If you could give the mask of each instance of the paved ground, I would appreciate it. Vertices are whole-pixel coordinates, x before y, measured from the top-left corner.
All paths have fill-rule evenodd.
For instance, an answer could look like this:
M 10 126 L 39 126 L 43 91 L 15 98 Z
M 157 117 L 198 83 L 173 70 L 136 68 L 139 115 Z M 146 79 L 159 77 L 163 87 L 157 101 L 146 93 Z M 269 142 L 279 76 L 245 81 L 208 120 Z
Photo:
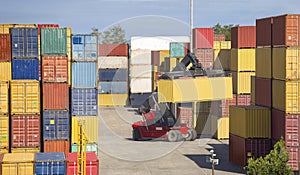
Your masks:
M 107 175 L 170 175 L 178 174 L 185 175 L 205 175 L 211 174 L 211 164 L 206 163 L 206 157 L 210 155 L 209 151 L 213 147 L 221 164 L 215 167 L 215 174 L 218 175 L 245 174 L 243 169 L 235 165 L 228 162 L 228 141 L 221 142 L 213 139 L 205 138 L 198 138 L 197 140 L 190 142 L 180 142 L 172 143 L 164 141 L 135 141 L 131 140 L 131 125 L 133 122 L 141 119 L 139 115 L 135 113 L 134 109 L 121 107 L 115 108 L 100 108 L 99 111 L 99 143 L 100 175 Z

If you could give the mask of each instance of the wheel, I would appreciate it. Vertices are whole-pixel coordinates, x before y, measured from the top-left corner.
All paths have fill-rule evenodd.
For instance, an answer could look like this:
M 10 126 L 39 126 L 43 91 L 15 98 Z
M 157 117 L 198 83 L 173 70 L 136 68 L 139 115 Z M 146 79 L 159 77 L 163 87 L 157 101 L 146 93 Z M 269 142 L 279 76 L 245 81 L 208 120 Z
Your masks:
M 193 134 L 193 136 L 192 141 L 196 139 L 198 137 L 197 132 L 194 128 L 191 128 L 191 130 Z
M 187 136 L 185 136 L 185 140 L 188 141 L 194 140 L 193 139 L 194 137 L 192 129 L 189 128 L 188 131 Z
M 141 137 L 140 136 L 139 130 L 137 129 L 133 129 L 133 140 L 137 141 L 140 140 Z
M 177 141 L 178 137 L 178 133 L 174 130 L 170 130 L 168 133 L 168 134 L 167 138 L 169 142 L 173 142 Z

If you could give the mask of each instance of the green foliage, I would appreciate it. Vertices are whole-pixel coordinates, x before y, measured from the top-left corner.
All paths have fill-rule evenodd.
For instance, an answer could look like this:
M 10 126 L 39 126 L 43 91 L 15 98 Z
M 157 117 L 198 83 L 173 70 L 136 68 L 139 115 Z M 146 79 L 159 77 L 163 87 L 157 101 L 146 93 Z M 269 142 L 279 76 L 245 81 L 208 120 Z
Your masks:
M 226 39 L 226 41 L 230 41 L 231 39 L 231 28 L 234 27 L 239 26 L 237 25 L 231 24 L 222 26 L 222 25 L 218 23 L 213 27 L 214 29 L 214 33 L 217 34 L 224 34 Z
M 109 29 L 102 32 L 98 32 L 100 31 L 96 28 L 92 28 L 92 34 L 98 35 L 99 41 L 99 43 L 106 44 L 125 44 L 127 42 L 125 38 L 125 34 L 126 34 L 124 29 L 123 29 L 118 25 L 110 28 Z
M 263 158 L 261 157 L 257 159 L 252 159 L 251 157 L 248 161 L 248 165 L 244 168 L 247 170 L 247 174 L 252 175 L 294 175 L 293 170 L 291 167 L 287 165 L 288 159 L 289 161 L 289 156 L 285 149 L 285 143 L 282 137 L 281 140 L 276 143 L 273 150 L 269 151 L 271 152 Z

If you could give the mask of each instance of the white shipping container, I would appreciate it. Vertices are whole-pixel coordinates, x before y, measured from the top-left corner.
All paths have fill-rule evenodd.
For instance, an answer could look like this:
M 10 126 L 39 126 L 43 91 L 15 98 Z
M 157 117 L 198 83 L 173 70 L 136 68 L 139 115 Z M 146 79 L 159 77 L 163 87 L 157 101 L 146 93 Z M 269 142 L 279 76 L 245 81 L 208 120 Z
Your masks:
M 132 93 L 145 93 L 152 92 L 152 79 L 150 78 L 131 78 L 130 84 L 131 92 Z
M 140 49 L 136 50 L 131 50 L 130 55 L 130 64 L 146 64 L 151 65 L 151 50 L 143 50 Z
M 135 65 L 131 64 L 130 67 L 130 77 L 133 78 L 150 78 L 151 80 L 152 74 L 152 65 Z
M 106 68 L 110 69 L 123 68 L 127 69 L 128 67 L 128 58 L 126 57 L 98 57 L 98 69 L 106 69 Z

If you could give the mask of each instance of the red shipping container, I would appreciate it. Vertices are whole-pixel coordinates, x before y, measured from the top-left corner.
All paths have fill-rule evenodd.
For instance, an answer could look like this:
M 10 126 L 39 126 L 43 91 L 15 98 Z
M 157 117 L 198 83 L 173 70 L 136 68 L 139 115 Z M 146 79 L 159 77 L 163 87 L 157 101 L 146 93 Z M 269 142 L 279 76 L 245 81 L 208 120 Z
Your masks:
M 98 47 L 98 56 L 126 56 L 127 58 L 128 54 L 128 44 L 99 44 Z
M 58 140 L 56 141 L 43 141 L 44 147 L 44 152 L 64 152 L 66 156 L 70 151 L 70 141 L 66 140 Z
M 257 19 L 256 22 L 256 41 L 257 47 L 271 47 L 272 43 L 272 28 L 273 18 L 271 17 L 269 18 Z
M 195 55 L 198 59 L 200 63 L 201 63 L 203 68 L 213 68 L 214 60 L 214 50 L 212 49 L 195 49 L 194 51 Z
M 216 41 L 225 41 L 226 39 L 225 35 L 223 34 L 214 34 L 214 36 L 213 40 Z
M 202 48 L 213 48 L 213 39 L 214 37 L 213 28 L 197 28 L 193 29 L 193 48 L 197 48 L 195 49 Z
M 43 110 L 68 110 L 69 108 L 69 85 L 66 83 L 43 83 L 43 90 L 42 88 L 43 96 Z
M 263 156 L 268 155 L 271 149 L 271 139 L 247 139 L 234 135 L 230 133 L 229 136 L 229 161 L 243 167 L 246 166 L 248 159 L 252 157 L 253 158 L 260 158 L 258 157 Z
M 292 167 L 294 171 L 298 171 L 299 169 L 299 147 L 287 147 L 286 150 L 289 154 L 289 158 L 290 158 L 287 164 Z
M 99 161 L 95 153 L 93 152 L 87 152 L 86 155 L 86 174 L 91 175 L 98 175 L 99 173 Z M 67 175 L 73 175 L 77 174 L 77 167 L 78 153 L 74 152 L 75 153 L 69 153 L 66 155 L 67 165 Z
M 11 42 L 10 35 L 8 34 L 0 34 L 0 62 L 6 62 L 11 61 Z
M 233 98 L 230 100 L 226 100 L 212 101 L 211 104 L 211 111 L 213 115 L 220 117 L 228 117 L 229 115 L 229 106 L 235 106 L 237 105 L 237 101 L 236 96 L 237 95 L 233 94 Z
M 11 133 L 11 147 L 14 148 L 35 148 L 40 147 L 40 117 L 39 115 L 27 114 L 21 114 L 19 115 L 12 115 L 11 118 L 11 129 L 10 127 Z
M 57 24 L 38 24 L 38 35 L 40 35 L 40 29 L 43 28 L 59 28 L 59 25 Z
M 159 63 L 160 51 L 151 51 L 151 64 L 155 66 L 159 66 Z
M 251 104 L 251 95 L 239 95 L 235 96 L 237 97 L 237 106 L 250 106 Z
M 231 47 L 234 48 L 238 48 L 236 49 L 243 48 L 256 48 L 256 27 L 254 26 L 240 26 L 238 27 L 233 27 L 231 30 Z
M 194 126 L 193 115 L 193 111 L 192 107 L 177 107 L 177 114 L 176 119 L 180 121 L 180 124 L 185 124 L 189 127 L 193 127 Z
M 271 92 L 272 88 L 272 80 L 267 78 L 263 78 L 255 77 L 255 101 L 256 105 L 264 106 L 267 107 L 271 108 L 272 102 L 271 98 L 272 96 Z
M 45 82 L 67 82 L 68 80 L 68 57 L 66 56 L 42 56 L 42 81 Z
M 190 43 L 184 43 L 184 55 L 188 55 L 186 54 L 190 53 Z
M 272 45 L 276 47 L 281 46 L 299 46 L 300 42 L 299 44 L 300 34 L 299 36 L 300 30 L 300 15 L 298 14 L 287 14 L 289 15 L 285 15 L 274 17 L 273 18 L 273 23 L 272 30 L 273 28 L 272 35 Z

